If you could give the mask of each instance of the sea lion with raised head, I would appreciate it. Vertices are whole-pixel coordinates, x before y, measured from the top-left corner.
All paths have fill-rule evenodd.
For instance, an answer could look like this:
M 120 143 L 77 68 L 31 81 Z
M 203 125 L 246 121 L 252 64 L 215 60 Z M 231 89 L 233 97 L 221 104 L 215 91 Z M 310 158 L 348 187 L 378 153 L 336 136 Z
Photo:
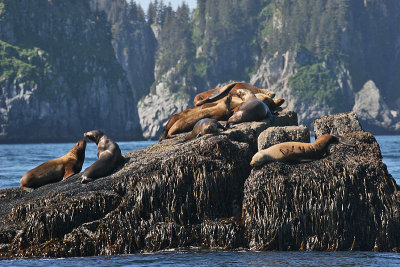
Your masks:
M 228 120 L 228 126 L 239 123 L 244 122 L 259 121 L 265 119 L 272 119 L 272 114 L 268 106 L 262 101 L 255 96 L 251 91 L 244 89 L 239 89 L 234 93 L 239 96 L 243 101 L 239 108 Z
M 291 142 L 286 142 L 277 144 L 265 149 L 258 152 L 253 156 L 250 165 L 253 166 L 258 166 L 268 162 L 279 161 L 285 162 L 294 163 L 313 160 L 320 159 L 327 153 L 329 145 L 340 142 L 346 145 L 354 146 L 350 142 L 344 141 L 342 137 L 340 137 L 328 134 L 326 134 L 317 138 L 313 143 Z
M 209 118 L 217 120 L 227 120 L 232 113 L 229 108 L 230 104 L 231 96 L 227 96 L 216 103 L 208 103 L 201 106 L 194 107 L 183 111 L 179 113 L 172 116 L 166 125 L 158 141 L 162 141 L 163 139 L 170 138 L 179 133 L 186 132 L 190 132 L 193 128 L 196 123 L 201 119 L 205 118 Z
M 207 134 L 217 133 L 219 129 L 227 130 L 226 129 L 226 128 L 220 124 L 217 120 L 213 119 L 205 118 L 198 121 L 193 128 L 193 129 L 190 133 L 185 136 L 185 141 L 187 141 L 200 136 Z
M 275 94 L 275 93 L 265 89 L 261 89 L 246 83 L 242 82 L 234 82 L 221 87 L 220 87 L 203 92 L 196 95 L 194 99 L 194 106 L 198 106 L 202 105 L 206 103 L 214 102 L 224 97 L 229 93 L 232 94 L 235 90 L 240 89 L 246 89 L 250 91 L 255 94 L 260 93 L 264 94 L 270 98 L 274 98 Z
M 98 130 L 93 130 L 88 132 L 84 133 L 84 137 L 90 140 L 95 142 L 97 146 L 97 152 L 98 160 L 90 166 L 83 172 L 82 179 L 81 183 L 87 183 L 95 179 L 109 175 L 125 160 L 121 154 L 121 151 L 117 143 L 116 143 L 108 137 L 102 132 Z
M 62 157 L 50 160 L 40 165 L 29 171 L 22 177 L 20 182 L 21 188 L 26 189 L 33 188 L 37 188 L 46 184 L 57 182 L 67 178 L 81 171 L 84 161 L 85 157 L 86 141 L 82 139 L 74 145 L 74 147 L 66 154 Z

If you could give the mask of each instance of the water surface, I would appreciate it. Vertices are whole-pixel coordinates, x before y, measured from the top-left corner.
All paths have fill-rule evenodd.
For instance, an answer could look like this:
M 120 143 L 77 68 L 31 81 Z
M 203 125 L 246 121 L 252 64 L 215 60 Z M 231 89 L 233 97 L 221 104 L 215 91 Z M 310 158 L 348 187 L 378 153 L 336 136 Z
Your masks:
M 191 248 L 165 251 L 154 253 L 147 253 L 128 255 L 52 259 L 18 259 L 12 260 L 0 259 L 0 266 L 56 266 L 60 267 L 67 266 L 196 266 L 283 266 L 287 265 L 306 266 L 330 266 L 334 265 L 347 266 L 393 266 L 400 265 L 400 253 L 354 252 L 262 252 L 240 251 L 220 251 Z M 8 144 L 0 145 L 0 188 L 18 187 L 20 179 L 25 172 L 48 160 L 59 157 L 65 154 L 73 147 L 74 143 L 61 143 L 57 144 Z M 376 136 L 383 156 L 383 161 L 387 166 L 389 171 L 399 185 L 400 179 L 400 136 Z M 153 141 L 143 141 L 141 142 L 118 142 L 123 154 L 132 151 L 146 147 L 154 143 Z M 91 165 L 97 158 L 97 148 L 95 144 L 87 142 L 86 157 L 82 170 Z

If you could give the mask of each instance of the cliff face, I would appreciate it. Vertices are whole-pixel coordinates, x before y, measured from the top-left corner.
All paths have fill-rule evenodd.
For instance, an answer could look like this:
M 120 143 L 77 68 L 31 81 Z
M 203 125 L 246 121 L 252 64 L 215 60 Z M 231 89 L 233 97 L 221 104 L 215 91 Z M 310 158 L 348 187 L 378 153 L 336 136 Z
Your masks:
M 180 72 L 180 79 L 164 77 L 163 82 L 172 95 L 177 84 L 182 85 L 184 79 L 187 103 L 190 107 L 193 96 L 200 91 L 213 88 L 230 80 L 242 80 L 263 88 L 267 88 L 276 92 L 278 96 L 286 99 L 289 108 L 298 112 L 300 123 L 310 126 L 312 121 L 321 116 L 346 111 L 359 111 L 362 124 L 368 129 L 376 133 L 399 133 L 400 96 L 397 89 L 400 85 L 398 71 L 400 62 L 399 29 L 392 25 L 398 25 L 400 6 L 399 2 L 365 1 L 329 1 L 315 0 L 307 2 L 271 1 L 238 1 L 235 6 L 223 0 L 218 2 L 212 1 L 200 1 L 191 21 L 193 25 L 192 34 L 184 38 L 191 44 L 186 55 L 164 67 L 166 73 L 182 62 L 187 62 L 186 71 Z M 383 112 L 380 116 L 372 116 L 376 107 L 363 106 L 369 111 L 361 111 L 359 107 L 361 99 L 369 98 L 374 101 L 366 90 L 362 90 L 370 80 L 376 85 L 375 95 Z M 157 126 L 151 126 L 146 112 L 140 112 L 142 128 L 160 128 L 168 116 L 164 116 L 158 121 L 153 121 Z M 156 58 L 161 58 L 173 52 L 175 48 L 163 50 Z M 162 107 L 156 105 L 160 101 L 155 101 L 153 106 L 157 111 L 166 110 L 167 104 Z M 146 136 L 155 138 L 158 131 L 149 131 Z M 161 36 L 166 26 L 158 27 Z M 154 90 L 150 96 L 155 100 L 157 94 Z M 156 80 L 154 87 L 161 82 Z
M 129 83 L 115 57 L 111 41 L 111 36 L 107 22 L 99 13 L 92 13 L 86 1 L 62 3 L 42 0 L 36 3 L 28 1 L 0 1 L 1 74 L 0 81 L 0 117 L 1 131 L 0 138 L 2 142 L 75 140 L 82 137 L 82 132 L 93 129 L 102 129 L 115 139 L 128 139 L 141 138 L 141 134 L 134 95 L 130 88 Z
M 309 132 L 305 132 L 303 127 L 278 127 L 296 124 L 296 113 L 281 111 L 273 126 L 270 122 L 246 123 L 217 135 L 208 135 L 183 143 L 183 135 L 159 143 L 142 150 L 125 154 L 126 163 L 110 176 L 99 179 L 85 185 L 80 184 L 81 173 L 58 183 L 46 185 L 28 193 L 16 188 L 0 190 L 0 256 L 6 257 L 25 256 L 44 256 L 59 257 L 120 254 L 192 246 L 229 249 L 248 248 L 255 250 L 351 250 L 399 251 L 400 199 L 397 185 L 382 162 L 379 147 L 373 135 L 359 130 L 359 124 L 353 114 L 341 114 L 320 119 L 313 127 L 322 133 L 336 131 L 328 125 L 337 125 L 340 133 L 356 146 L 337 144 L 329 147 L 329 155 L 321 159 L 306 163 L 291 164 L 276 162 L 252 169 L 248 163 L 256 151 L 264 131 L 277 131 L 274 135 L 279 141 L 302 140 L 309 138 Z
M 20 2 L 1 0 L 0 7 L 1 68 L 0 125 L 1 141 L 74 140 L 83 129 L 101 128 L 117 139 L 158 138 L 160 132 L 170 116 L 192 105 L 193 97 L 200 92 L 230 81 L 243 81 L 272 90 L 285 99 L 289 108 L 297 112 L 301 123 L 310 127 L 313 120 L 321 116 L 338 112 L 353 111 L 360 113 L 360 119 L 365 128 L 376 133 L 399 133 L 400 115 L 400 74 L 400 34 L 399 25 L 400 3 L 395 1 L 323 1 L 239 0 L 234 6 L 230 0 L 199 0 L 197 9 L 191 13 L 186 4 L 175 10 L 159 1 L 153 3 L 153 10 L 146 15 L 136 3 L 123 0 L 86 0 L 81 2 L 57 3 L 42 0 L 37 7 L 25 1 Z M 26 128 L 33 133 L 26 137 Z
M 125 72 L 129 82 L 136 102 L 149 92 L 150 88 L 154 81 L 154 77 L 155 57 L 157 42 L 150 26 L 146 23 L 143 10 L 134 2 L 127 3 L 125 0 L 89 0 L 92 12 L 104 12 L 111 27 L 112 37 L 112 42 L 117 59 Z

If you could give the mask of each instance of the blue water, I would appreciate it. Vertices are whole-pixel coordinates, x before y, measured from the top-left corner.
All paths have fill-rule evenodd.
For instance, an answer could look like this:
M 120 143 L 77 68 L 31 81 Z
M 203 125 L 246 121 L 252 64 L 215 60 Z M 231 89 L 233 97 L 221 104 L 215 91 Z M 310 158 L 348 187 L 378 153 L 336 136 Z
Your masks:
M 98 267 L 103 266 L 396 266 L 400 264 L 400 254 L 394 253 L 358 252 L 261 252 L 239 251 L 208 251 L 196 250 L 173 251 L 154 253 L 115 256 L 93 257 L 50 259 L 32 259 L 0 260 L 0 265 L 7 266 L 55 266 L 59 267 L 68 266 L 94 266 Z
M 0 144 L 0 189 L 2 188 L 19 187 L 21 178 L 26 172 L 48 160 L 60 157 L 66 154 L 73 147 L 75 143 L 53 143 L 49 144 Z M 154 141 L 138 141 L 134 142 L 118 142 L 122 154 L 144 148 L 156 142 Z M 85 160 L 81 171 L 83 171 L 97 160 L 97 147 L 95 143 L 88 141 L 85 154 Z
M 391 266 L 400 265 L 400 253 L 352 252 L 262 252 L 240 251 L 220 251 L 192 248 L 190 249 L 182 249 L 152 253 L 146 253 L 130 255 L 95 257 L 51 259 L 18 259 L 12 260 L 0 259 L 0 266 L 82 266 L 275 266 L 279 265 L 314 266 L 340 265 L 363 266 Z M 72 148 L 75 143 L 61 143 L 57 144 L 0 144 L 0 188 L 18 187 L 20 179 L 25 172 L 48 160 L 62 156 Z M 400 184 L 400 136 L 376 136 L 382 152 L 384 162 L 387 166 L 390 174 L 395 178 L 397 183 Z M 129 152 L 146 147 L 154 143 L 153 141 L 143 141 L 139 142 L 118 142 L 123 154 Z M 87 143 L 86 158 L 82 170 L 91 165 L 97 158 L 97 146 L 93 143 Z

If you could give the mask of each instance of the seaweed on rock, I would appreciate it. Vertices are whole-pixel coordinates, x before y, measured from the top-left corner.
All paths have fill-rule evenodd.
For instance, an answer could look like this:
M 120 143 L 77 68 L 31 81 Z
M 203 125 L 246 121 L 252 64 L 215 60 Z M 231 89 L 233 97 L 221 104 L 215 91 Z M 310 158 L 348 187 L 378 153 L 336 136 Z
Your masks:
M 182 144 L 183 135 L 153 145 L 145 149 L 125 154 L 126 163 L 113 174 L 85 185 L 80 184 L 81 173 L 68 179 L 41 187 L 29 193 L 16 188 L 0 190 L 0 257 L 61 257 L 122 254 L 191 246 L 228 249 L 245 248 L 260 250 L 366 250 L 397 251 L 400 243 L 400 220 L 398 187 L 383 163 L 378 144 L 372 135 L 362 131 L 343 133 L 344 137 L 355 141 L 357 146 L 332 145 L 328 156 L 322 159 L 300 164 L 270 163 L 252 170 L 248 162 L 256 151 L 259 134 L 270 126 L 269 122 L 245 123 L 220 135 L 207 135 Z

